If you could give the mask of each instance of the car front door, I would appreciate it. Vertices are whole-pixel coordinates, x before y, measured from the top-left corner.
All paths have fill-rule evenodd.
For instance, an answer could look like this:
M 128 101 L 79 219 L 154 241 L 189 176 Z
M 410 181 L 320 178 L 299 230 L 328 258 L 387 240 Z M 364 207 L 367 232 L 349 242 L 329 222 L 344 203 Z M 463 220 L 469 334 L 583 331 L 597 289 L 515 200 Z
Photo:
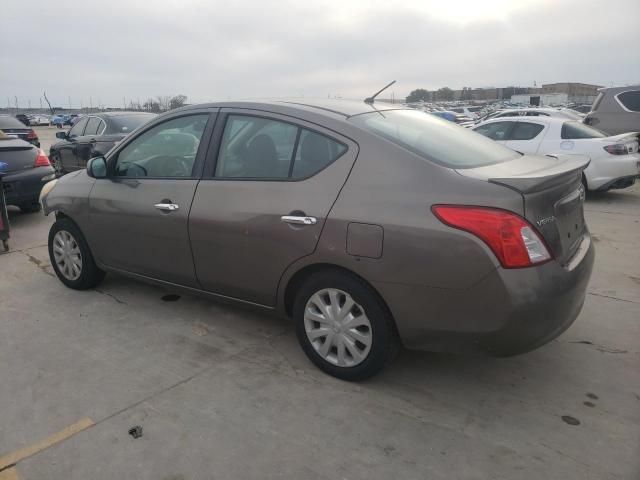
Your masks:
M 202 288 L 218 294 L 268 306 L 274 306 L 278 283 L 286 268 L 300 258 L 313 253 L 330 210 L 346 180 L 357 155 L 357 144 L 333 132 L 297 119 L 275 114 L 255 113 L 244 110 L 224 110 L 214 134 L 216 148 L 211 148 L 204 177 L 198 186 L 190 214 L 189 228 L 197 276 Z
M 93 149 L 97 140 L 98 130 L 104 122 L 98 117 L 90 116 L 85 129 L 83 135 L 76 139 L 76 162 L 78 168 L 85 168 L 87 162 L 93 155 Z
M 203 161 L 215 113 L 201 111 L 166 118 L 153 124 L 120 146 L 108 157 L 108 178 L 96 180 L 90 195 L 88 230 L 89 242 L 98 261 L 112 268 L 190 287 L 197 287 L 187 225 L 189 213 L 196 186 L 201 176 Z
M 546 124 L 529 118 L 526 120 L 519 120 L 513 127 L 510 132 L 507 141 L 503 143 L 507 147 L 522 153 L 531 154 L 537 153 L 540 144 L 546 132 Z
M 66 138 L 58 148 L 59 157 L 64 171 L 68 172 L 73 171 L 78 169 L 77 152 L 78 139 L 81 138 L 84 133 L 85 128 L 88 122 L 88 118 L 86 117 L 78 121 L 69 131 Z

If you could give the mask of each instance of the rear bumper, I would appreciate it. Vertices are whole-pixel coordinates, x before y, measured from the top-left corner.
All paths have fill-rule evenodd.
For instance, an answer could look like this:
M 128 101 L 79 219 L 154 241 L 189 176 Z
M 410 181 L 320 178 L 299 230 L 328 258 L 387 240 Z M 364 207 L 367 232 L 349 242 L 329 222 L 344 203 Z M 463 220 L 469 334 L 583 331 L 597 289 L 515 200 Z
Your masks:
M 37 167 L 20 172 L 7 174 L 3 178 L 3 183 L 6 203 L 9 205 L 16 205 L 32 203 L 37 203 L 39 200 L 39 195 L 43 185 L 49 181 L 55 179 L 55 170 L 51 167 Z
M 535 267 L 523 269 L 497 269 L 471 288 L 462 290 L 440 289 L 418 286 L 379 284 L 375 285 L 386 300 L 394 316 L 401 339 L 407 348 L 424 350 L 456 352 L 467 351 L 483 351 L 498 355 L 512 355 L 532 350 L 556 338 L 572 324 L 582 309 L 595 257 L 594 248 L 588 233 L 584 238 L 580 248 L 568 265 L 564 266 L 554 261 Z
M 635 154 L 617 156 L 611 155 L 606 157 L 594 159 L 585 171 L 589 190 L 607 190 L 611 188 L 624 188 L 633 184 L 632 180 L 640 174 L 640 155 Z

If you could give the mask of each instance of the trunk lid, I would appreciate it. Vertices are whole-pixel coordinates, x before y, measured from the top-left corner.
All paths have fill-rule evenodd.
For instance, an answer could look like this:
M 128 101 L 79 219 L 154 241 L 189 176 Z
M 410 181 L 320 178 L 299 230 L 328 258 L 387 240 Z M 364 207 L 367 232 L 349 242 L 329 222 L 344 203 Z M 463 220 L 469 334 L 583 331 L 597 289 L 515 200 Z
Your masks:
M 21 140 L 15 139 L 4 139 L 0 141 L 0 172 L 5 173 L 10 173 L 23 170 L 34 167 L 35 160 L 37 155 L 37 149 L 31 144 Z
M 567 263 L 578 249 L 586 231 L 583 208 L 585 193 L 582 183 L 582 172 L 588 165 L 590 160 L 587 156 L 571 155 L 539 156 L 535 155 L 524 155 L 511 161 L 472 169 L 457 170 L 461 175 L 501 185 L 516 191 L 522 195 L 524 216 L 536 229 L 541 234 L 555 258 L 563 264 Z

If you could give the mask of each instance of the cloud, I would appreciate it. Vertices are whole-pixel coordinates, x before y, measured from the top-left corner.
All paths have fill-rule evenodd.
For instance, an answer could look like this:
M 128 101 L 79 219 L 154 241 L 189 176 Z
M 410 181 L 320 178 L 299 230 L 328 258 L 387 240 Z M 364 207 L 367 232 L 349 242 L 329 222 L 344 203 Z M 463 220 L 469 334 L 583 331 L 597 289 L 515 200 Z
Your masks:
M 395 78 L 394 95 L 403 96 L 414 88 L 528 85 L 559 81 L 580 81 L 606 85 L 640 83 L 640 65 L 634 53 L 640 37 L 636 19 L 640 18 L 640 4 L 635 0 L 613 0 L 606 2 L 571 0 L 562 2 L 493 0 L 405 1 L 394 2 L 371 0 L 297 2 L 174 0 L 148 2 L 128 0 L 61 2 L 30 0 L 28 9 L 15 1 L 3 6 L 0 36 L 0 91 L 25 106 L 29 98 L 35 106 L 44 89 L 55 104 L 66 105 L 70 96 L 74 106 L 88 105 L 90 95 L 94 104 L 121 105 L 123 96 L 129 99 L 184 92 L 193 101 L 270 96 L 327 96 L 364 97 Z M 0 106 L 7 102 L 0 96 Z

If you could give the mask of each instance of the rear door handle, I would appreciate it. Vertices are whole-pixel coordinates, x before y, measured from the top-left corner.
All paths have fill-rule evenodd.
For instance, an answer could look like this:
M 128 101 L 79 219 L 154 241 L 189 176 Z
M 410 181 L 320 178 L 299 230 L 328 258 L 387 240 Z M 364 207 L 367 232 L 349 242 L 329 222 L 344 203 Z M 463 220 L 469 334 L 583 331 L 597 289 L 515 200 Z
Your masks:
M 154 205 L 155 208 L 162 211 L 171 212 L 179 209 L 179 205 L 172 203 L 159 203 Z
M 281 217 L 281 220 L 286 223 L 298 225 L 315 225 L 317 222 L 317 218 L 309 216 L 298 216 L 286 215 Z

